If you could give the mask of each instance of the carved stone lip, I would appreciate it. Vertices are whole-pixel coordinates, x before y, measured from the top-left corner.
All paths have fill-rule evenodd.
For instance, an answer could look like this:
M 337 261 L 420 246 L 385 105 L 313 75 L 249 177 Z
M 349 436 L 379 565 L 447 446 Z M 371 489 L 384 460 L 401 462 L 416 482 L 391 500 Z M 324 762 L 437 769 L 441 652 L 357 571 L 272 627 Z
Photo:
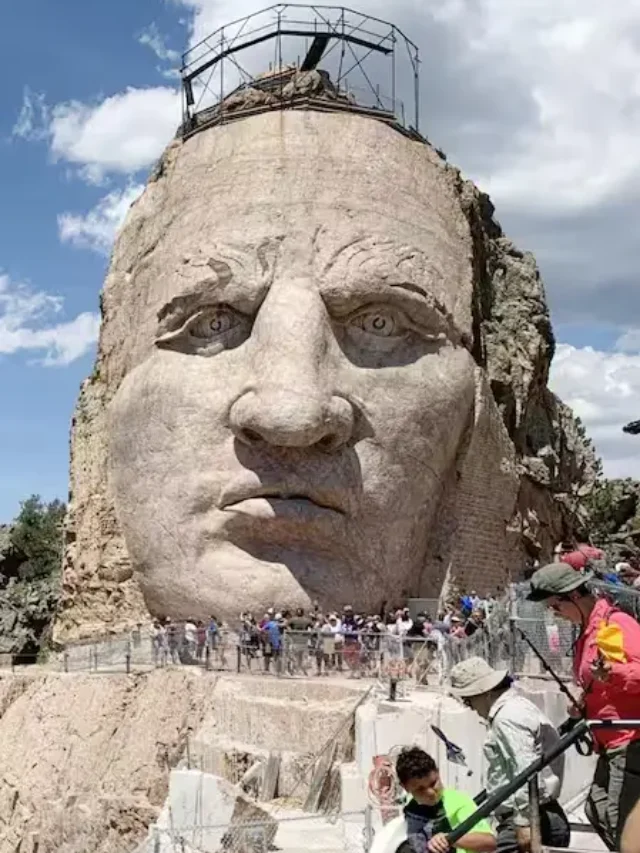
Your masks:
M 343 515 L 347 513 L 342 501 L 334 493 L 297 484 L 278 483 L 272 484 L 236 483 L 223 490 L 220 502 L 220 509 L 231 509 L 236 505 L 248 500 L 263 498 L 272 498 L 279 501 L 295 503 L 299 505 L 310 505 L 324 511 L 328 510 Z

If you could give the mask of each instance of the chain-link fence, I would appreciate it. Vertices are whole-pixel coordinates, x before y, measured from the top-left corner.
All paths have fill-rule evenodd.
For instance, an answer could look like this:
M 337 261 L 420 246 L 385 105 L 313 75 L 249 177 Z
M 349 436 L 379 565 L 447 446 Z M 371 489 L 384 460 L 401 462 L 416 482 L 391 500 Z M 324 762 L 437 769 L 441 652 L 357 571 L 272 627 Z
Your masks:
M 528 582 L 511 586 L 511 611 L 509 624 L 510 640 L 510 670 L 515 674 L 532 676 L 543 675 L 545 671 L 536 653 L 538 652 L 560 677 L 568 679 L 572 678 L 573 653 L 578 633 L 574 625 L 564 620 L 558 618 L 543 603 L 526 600 L 530 587 Z
M 600 581 L 593 581 L 589 584 L 599 596 L 607 598 L 610 602 L 640 621 L 640 590 L 623 584 L 613 584 Z
M 200 850 L 218 850 L 225 853 L 264 853 L 276 849 L 286 853 L 298 853 L 302 850 L 340 850 L 346 853 L 364 853 L 369 849 L 373 833 L 371 827 L 371 808 L 358 811 L 342 813 L 329 817 L 325 816 L 298 815 L 280 812 L 261 820 L 233 819 L 225 823 L 213 822 L 204 824 L 190 825 L 170 816 L 152 827 L 146 840 L 135 849 L 134 853 L 193 853 Z
M 402 679 L 410 678 L 418 684 L 426 684 L 440 669 L 438 641 L 434 638 L 401 636 L 385 631 L 354 631 L 344 634 L 312 630 L 305 632 L 286 631 L 276 647 L 266 638 L 255 637 L 247 641 L 239 640 L 236 649 L 236 672 L 266 672 L 278 675 L 327 677 L 333 676 L 387 680 L 391 678 Z
M 372 632 L 354 631 L 350 635 L 286 631 L 275 644 L 265 634 L 258 634 L 250 640 L 243 639 L 242 633 L 229 630 L 220 633 L 214 642 L 197 646 L 181 637 L 173 643 L 158 643 L 156 637 L 142 630 L 126 634 L 67 646 L 63 652 L 53 656 L 47 665 L 50 669 L 70 672 L 115 673 L 146 671 L 172 666 L 195 666 L 208 671 L 286 677 L 338 677 L 342 678 L 380 680 L 386 683 L 391 679 L 425 685 L 439 682 L 443 668 L 442 642 L 431 637 L 405 637 L 385 631 Z M 6 655 L 0 664 L 6 668 L 30 664 L 35 660 Z
M 404 690 L 419 686 L 438 686 L 444 684 L 452 665 L 471 656 L 480 656 L 496 668 L 506 668 L 519 675 L 542 675 L 544 670 L 531 644 L 561 677 L 571 678 L 573 654 L 577 633 L 575 626 L 557 618 L 543 604 L 527 601 L 528 583 L 512 585 L 502 600 L 492 602 L 484 623 L 450 631 L 433 630 L 428 636 L 401 636 L 381 625 L 378 631 L 346 631 L 329 633 L 325 628 L 301 632 L 286 630 L 275 642 L 266 632 L 220 627 L 215 634 L 187 631 L 184 625 L 175 624 L 175 630 L 160 634 L 141 628 L 124 635 L 107 637 L 67 646 L 62 653 L 51 657 L 46 666 L 55 670 L 107 673 L 144 671 L 171 666 L 197 666 L 209 671 L 284 677 L 332 677 L 374 680 L 388 687 L 390 681 L 399 682 Z M 591 585 L 598 596 L 605 596 L 614 604 L 640 620 L 640 592 L 628 586 L 607 584 L 597 581 Z M 0 655 L 0 669 L 36 663 L 35 656 Z

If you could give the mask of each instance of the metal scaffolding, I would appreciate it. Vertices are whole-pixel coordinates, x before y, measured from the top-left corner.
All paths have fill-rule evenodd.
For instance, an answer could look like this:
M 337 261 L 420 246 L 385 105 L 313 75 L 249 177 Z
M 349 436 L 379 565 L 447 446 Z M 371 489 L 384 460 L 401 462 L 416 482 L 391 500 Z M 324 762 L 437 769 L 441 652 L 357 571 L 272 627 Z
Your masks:
M 183 98 L 183 131 L 185 135 L 224 119 L 224 101 L 231 95 L 250 87 L 281 94 L 285 85 L 296 72 L 324 71 L 343 99 L 342 108 L 348 103 L 351 109 L 394 124 L 412 136 L 420 137 L 420 60 L 418 47 L 395 25 L 370 15 L 344 7 L 287 3 L 274 5 L 221 27 L 184 54 L 181 71 Z M 268 59 L 262 49 L 272 41 L 274 49 L 272 58 Z M 283 109 L 292 105 L 280 98 L 275 108 Z M 258 68 L 253 73 L 246 67 L 258 61 Z M 403 100 L 397 96 L 401 90 L 409 96 Z

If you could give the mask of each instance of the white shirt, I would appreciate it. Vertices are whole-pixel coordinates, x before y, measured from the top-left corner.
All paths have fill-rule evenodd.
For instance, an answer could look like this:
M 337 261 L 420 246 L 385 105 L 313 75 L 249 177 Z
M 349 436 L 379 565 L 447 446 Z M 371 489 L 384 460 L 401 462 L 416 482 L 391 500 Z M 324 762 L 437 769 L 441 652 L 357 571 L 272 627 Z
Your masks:
M 339 620 L 333 624 L 330 623 L 331 632 L 334 637 L 336 644 L 339 645 L 344 642 L 344 639 L 342 631 L 342 624 L 340 620 Z
M 400 619 L 396 620 L 396 626 L 398 635 L 402 636 L 406 635 L 413 625 L 413 622 L 410 618 L 406 620 Z
M 191 643 L 195 643 L 197 630 L 196 625 L 190 622 L 186 622 L 184 626 L 184 633 L 186 642 Z
M 511 687 L 494 702 L 489 714 L 489 731 L 483 749 L 487 765 L 487 789 L 490 794 L 511 780 L 537 759 L 556 745 L 560 737 L 554 726 L 542 711 L 528 699 Z M 564 774 L 564 753 L 538 775 L 541 803 L 557 799 L 561 790 Z M 497 809 L 496 814 L 514 811 L 514 823 L 525 826 L 529 824 L 529 799 L 526 785 L 509 798 Z

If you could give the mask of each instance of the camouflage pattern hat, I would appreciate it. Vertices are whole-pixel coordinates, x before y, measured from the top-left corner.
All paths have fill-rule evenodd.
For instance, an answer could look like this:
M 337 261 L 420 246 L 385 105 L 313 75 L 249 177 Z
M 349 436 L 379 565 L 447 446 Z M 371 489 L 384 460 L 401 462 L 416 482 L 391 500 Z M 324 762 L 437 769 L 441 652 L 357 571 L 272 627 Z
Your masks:
M 567 564 L 562 562 L 547 565 L 537 570 L 531 578 L 530 583 L 531 587 L 527 599 L 533 601 L 543 601 L 551 597 L 565 595 L 583 585 L 593 577 L 593 573 L 589 572 L 580 573 Z

